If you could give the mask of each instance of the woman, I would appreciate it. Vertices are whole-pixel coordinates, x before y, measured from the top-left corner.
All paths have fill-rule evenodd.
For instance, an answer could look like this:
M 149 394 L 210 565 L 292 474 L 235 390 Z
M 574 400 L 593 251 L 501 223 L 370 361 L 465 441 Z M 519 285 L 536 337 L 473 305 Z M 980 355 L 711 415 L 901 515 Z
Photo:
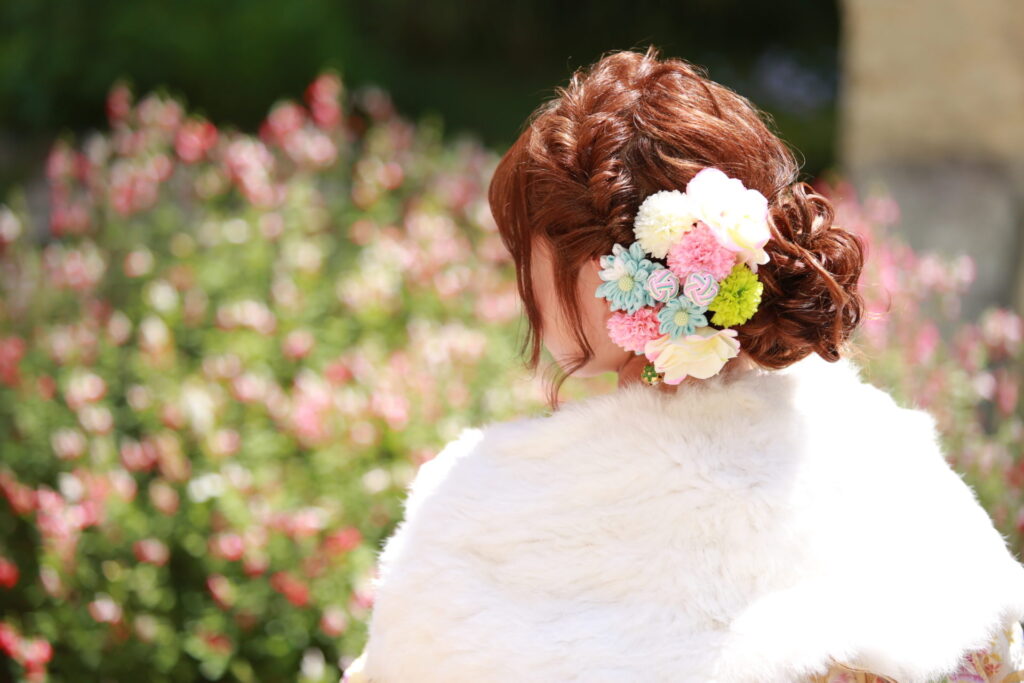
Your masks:
M 653 47 L 645 53 L 615 52 L 577 74 L 555 99 L 539 107 L 497 169 L 489 191 L 492 211 L 517 268 L 519 290 L 530 324 L 530 368 L 546 346 L 566 377 L 618 372 L 618 391 L 558 407 L 554 383 L 552 415 L 468 429 L 421 469 L 409 490 L 404 519 L 381 552 L 368 647 L 345 676 L 352 681 L 656 681 L 1023 680 L 1019 622 L 1024 618 L 1024 572 L 976 498 L 943 457 L 932 416 L 906 408 L 861 378 L 847 342 L 860 320 L 862 301 L 856 289 L 865 254 L 859 237 L 832 224 L 832 205 L 797 179 L 795 159 L 748 101 L 679 60 L 660 60 Z

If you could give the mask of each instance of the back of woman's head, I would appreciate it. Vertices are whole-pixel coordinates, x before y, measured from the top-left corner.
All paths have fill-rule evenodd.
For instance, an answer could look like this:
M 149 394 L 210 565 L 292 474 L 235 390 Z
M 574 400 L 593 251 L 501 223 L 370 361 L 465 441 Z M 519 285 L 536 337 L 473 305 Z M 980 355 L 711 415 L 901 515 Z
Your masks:
M 771 238 L 764 247 L 771 259 L 756 272 L 764 287 L 757 313 L 736 328 L 741 348 L 760 366 L 779 370 L 814 352 L 834 363 L 862 317 L 863 302 L 856 289 L 866 251 L 858 235 L 833 225 L 832 203 L 797 178 L 799 168 L 790 150 L 767 126 L 760 113 L 747 99 L 707 78 L 698 68 L 679 59 L 661 59 L 653 46 L 644 53 L 625 51 L 610 53 L 596 63 L 575 73 L 566 87 L 556 88 L 556 97 L 538 107 L 528 119 L 522 133 L 499 163 L 489 189 L 489 202 L 503 240 L 516 265 L 518 290 L 530 325 L 528 365 L 536 369 L 542 345 L 541 319 L 531 277 L 532 244 L 539 238 L 551 247 L 556 295 L 580 349 L 579 358 L 560 379 L 586 364 L 593 352 L 583 330 L 576 276 L 587 261 L 633 241 L 633 219 L 646 196 L 662 190 L 684 190 L 689 180 L 704 167 L 714 167 L 768 198 Z

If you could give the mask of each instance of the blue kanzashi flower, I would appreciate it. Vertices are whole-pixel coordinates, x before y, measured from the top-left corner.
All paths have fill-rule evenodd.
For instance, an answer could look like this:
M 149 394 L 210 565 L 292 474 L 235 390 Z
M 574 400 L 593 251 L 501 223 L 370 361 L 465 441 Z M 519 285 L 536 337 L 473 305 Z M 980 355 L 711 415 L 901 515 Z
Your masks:
M 619 244 L 614 244 L 612 254 L 601 256 L 600 261 L 601 269 L 599 276 L 604 282 L 595 289 L 595 296 L 605 298 L 610 302 L 612 311 L 623 310 L 631 314 L 645 306 L 652 306 L 656 303 L 646 286 L 646 282 L 651 273 L 660 266 L 645 258 L 646 254 L 638 240 L 627 249 Z
M 695 333 L 696 328 L 709 325 L 705 313 L 707 306 L 698 306 L 687 296 L 679 296 L 668 301 L 658 314 L 658 318 L 660 322 L 660 331 L 674 339 L 684 335 L 690 335 Z

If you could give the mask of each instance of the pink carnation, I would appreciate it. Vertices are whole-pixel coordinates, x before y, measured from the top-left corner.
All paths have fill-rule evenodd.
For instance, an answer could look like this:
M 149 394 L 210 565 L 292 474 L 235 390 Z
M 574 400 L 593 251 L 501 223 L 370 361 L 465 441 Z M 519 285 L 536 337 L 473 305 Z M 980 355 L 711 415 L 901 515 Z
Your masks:
M 667 258 L 669 268 L 684 282 L 689 274 L 696 271 L 709 271 L 717 282 L 724 279 L 731 271 L 737 260 L 737 254 L 721 244 L 707 225 L 700 221 L 695 228 L 689 231 L 676 243 L 671 246 Z
M 623 348 L 638 354 L 643 352 L 644 347 L 647 342 L 660 336 L 660 323 L 657 316 L 657 309 L 650 307 L 643 307 L 631 314 L 620 311 L 612 314 L 607 323 L 610 339 Z

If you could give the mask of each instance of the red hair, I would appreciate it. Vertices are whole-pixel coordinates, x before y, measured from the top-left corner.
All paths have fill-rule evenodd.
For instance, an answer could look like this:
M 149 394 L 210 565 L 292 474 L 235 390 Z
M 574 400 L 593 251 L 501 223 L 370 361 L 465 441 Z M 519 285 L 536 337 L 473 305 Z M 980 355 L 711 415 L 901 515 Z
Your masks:
M 573 74 L 569 83 L 529 116 L 518 139 L 500 160 L 489 187 L 489 203 L 503 241 L 516 266 L 517 286 L 530 328 L 522 347 L 529 369 L 537 368 L 542 346 L 541 318 L 532 286 L 530 245 L 538 237 L 552 246 L 556 294 L 581 352 L 551 387 L 552 407 L 564 380 L 594 356 L 585 335 L 577 291 L 578 273 L 588 259 L 610 252 L 616 242 L 628 247 L 635 240 L 632 221 L 643 199 L 660 190 L 682 189 L 701 168 L 715 167 L 769 198 L 771 238 L 765 247 L 771 260 L 757 269 L 764 288 L 759 309 L 749 321 L 735 327 L 742 350 L 763 367 L 782 369 L 813 352 L 834 363 L 862 317 L 863 301 L 856 288 L 867 250 L 859 235 L 833 225 L 834 211 L 830 201 L 797 178 L 799 168 L 790 149 L 768 128 L 760 111 L 742 96 L 711 80 L 697 67 L 679 59 L 660 59 L 653 45 L 644 53 L 617 50 Z

